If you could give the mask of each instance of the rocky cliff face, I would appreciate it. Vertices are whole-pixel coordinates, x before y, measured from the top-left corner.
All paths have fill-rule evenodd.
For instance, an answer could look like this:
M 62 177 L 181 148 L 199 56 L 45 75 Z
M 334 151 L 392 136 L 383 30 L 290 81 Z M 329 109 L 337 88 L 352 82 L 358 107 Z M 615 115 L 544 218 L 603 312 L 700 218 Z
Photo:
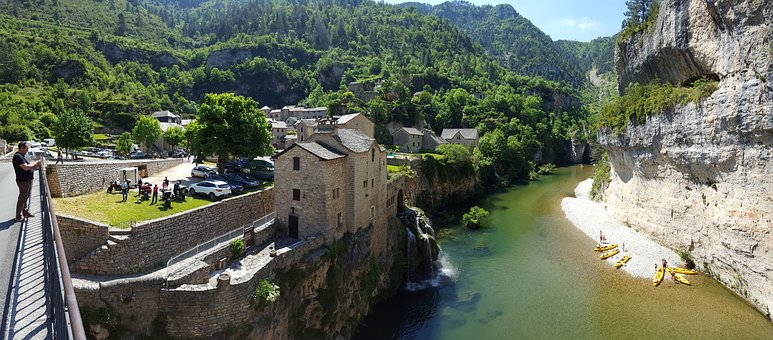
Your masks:
M 619 44 L 616 55 L 619 90 L 634 82 L 641 83 L 656 79 L 682 84 L 704 77 L 719 80 L 719 88 L 709 97 L 651 117 L 642 125 L 630 124 L 622 135 L 601 131 L 599 138 L 609 155 L 612 168 L 611 182 L 604 196 L 609 209 L 635 229 L 648 234 L 666 246 L 690 251 L 699 267 L 747 299 L 769 317 L 773 302 L 773 163 L 773 87 L 771 31 L 770 23 L 773 13 L 773 2 L 760 0 L 738 1 L 664 0 L 654 26 Z

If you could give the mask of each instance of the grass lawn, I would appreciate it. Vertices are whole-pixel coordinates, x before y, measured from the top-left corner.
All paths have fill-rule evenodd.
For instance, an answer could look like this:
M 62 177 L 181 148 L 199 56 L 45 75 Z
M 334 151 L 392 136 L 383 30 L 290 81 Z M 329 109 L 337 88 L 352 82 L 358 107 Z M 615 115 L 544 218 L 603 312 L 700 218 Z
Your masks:
M 185 202 L 172 201 L 171 209 L 164 208 L 161 202 L 151 205 L 149 200 L 137 204 L 136 190 L 130 192 L 127 202 L 120 202 L 122 198 L 120 192 L 110 194 L 103 191 L 91 194 L 67 198 L 53 198 L 56 211 L 60 213 L 114 226 L 127 226 L 129 220 L 141 221 L 150 220 L 170 215 L 213 203 L 209 200 L 203 197 L 187 197 Z
M 387 165 L 387 169 L 388 173 L 399 173 L 400 171 L 400 167 L 396 165 Z
M 108 140 L 109 138 L 109 136 L 105 134 L 93 134 L 93 137 L 95 141 L 101 141 Z

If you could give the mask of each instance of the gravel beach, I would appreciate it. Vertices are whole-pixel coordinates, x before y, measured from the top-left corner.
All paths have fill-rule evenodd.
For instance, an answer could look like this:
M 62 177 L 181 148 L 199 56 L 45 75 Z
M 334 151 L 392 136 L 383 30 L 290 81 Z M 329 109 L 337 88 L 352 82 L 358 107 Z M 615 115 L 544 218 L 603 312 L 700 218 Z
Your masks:
M 615 262 L 627 254 L 632 258 L 621 268 L 633 276 L 651 279 L 654 275 L 656 263 L 660 264 L 662 259 L 666 259 L 671 267 L 680 265 L 681 261 L 678 255 L 673 251 L 660 245 L 615 219 L 605 208 L 602 204 L 591 200 L 589 195 L 592 184 L 592 179 L 587 179 L 579 184 L 575 190 L 575 198 L 569 197 L 562 199 L 561 206 L 568 219 L 579 229 L 592 239 L 598 242 L 600 229 L 602 230 L 609 243 L 617 243 L 620 249 L 624 243 L 626 251 L 618 254 L 606 260 L 609 265 L 614 266 Z M 598 256 L 599 252 L 593 252 L 594 256 Z M 589 248 L 589 253 L 593 251 Z

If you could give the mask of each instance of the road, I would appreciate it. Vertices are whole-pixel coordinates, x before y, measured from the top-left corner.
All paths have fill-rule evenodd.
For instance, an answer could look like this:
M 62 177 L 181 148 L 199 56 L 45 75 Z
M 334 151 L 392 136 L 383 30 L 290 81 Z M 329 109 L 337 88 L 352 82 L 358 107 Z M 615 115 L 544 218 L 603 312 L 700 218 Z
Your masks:
M 7 310 L 6 301 L 8 301 L 9 285 L 11 278 L 11 271 L 14 264 L 14 256 L 16 252 L 21 227 L 21 223 L 15 222 L 15 207 L 18 193 L 18 189 L 15 183 L 15 175 L 10 161 L 4 161 L 0 163 L 0 272 L 0 303 L 3 319 Z

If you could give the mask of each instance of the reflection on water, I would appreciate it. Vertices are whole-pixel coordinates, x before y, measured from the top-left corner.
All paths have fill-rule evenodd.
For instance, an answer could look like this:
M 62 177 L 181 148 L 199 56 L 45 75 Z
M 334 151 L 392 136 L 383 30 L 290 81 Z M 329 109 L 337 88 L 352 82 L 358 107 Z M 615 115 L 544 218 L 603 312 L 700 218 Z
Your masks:
M 647 279 L 633 278 L 600 261 L 591 250 L 595 244 L 567 221 L 560 209 L 560 199 L 573 193 L 574 186 L 592 173 L 590 166 L 559 169 L 558 174 L 544 177 L 537 182 L 486 197 L 479 205 L 490 211 L 492 225 L 484 230 L 470 231 L 458 226 L 435 226 L 449 228 L 439 239 L 443 252 L 437 264 L 440 275 L 432 280 L 416 283 L 386 302 L 376 306 L 363 323 L 355 339 L 519 339 L 523 338 L 562 339 L 566 338 L 605 339 L 675 336 L 693 338 L 773 339 L 773 325 L 749 305 L 714 281 L 704 276 L 691 276 L 692 287 L 678 286 L 669 281 L 655 289 Z

